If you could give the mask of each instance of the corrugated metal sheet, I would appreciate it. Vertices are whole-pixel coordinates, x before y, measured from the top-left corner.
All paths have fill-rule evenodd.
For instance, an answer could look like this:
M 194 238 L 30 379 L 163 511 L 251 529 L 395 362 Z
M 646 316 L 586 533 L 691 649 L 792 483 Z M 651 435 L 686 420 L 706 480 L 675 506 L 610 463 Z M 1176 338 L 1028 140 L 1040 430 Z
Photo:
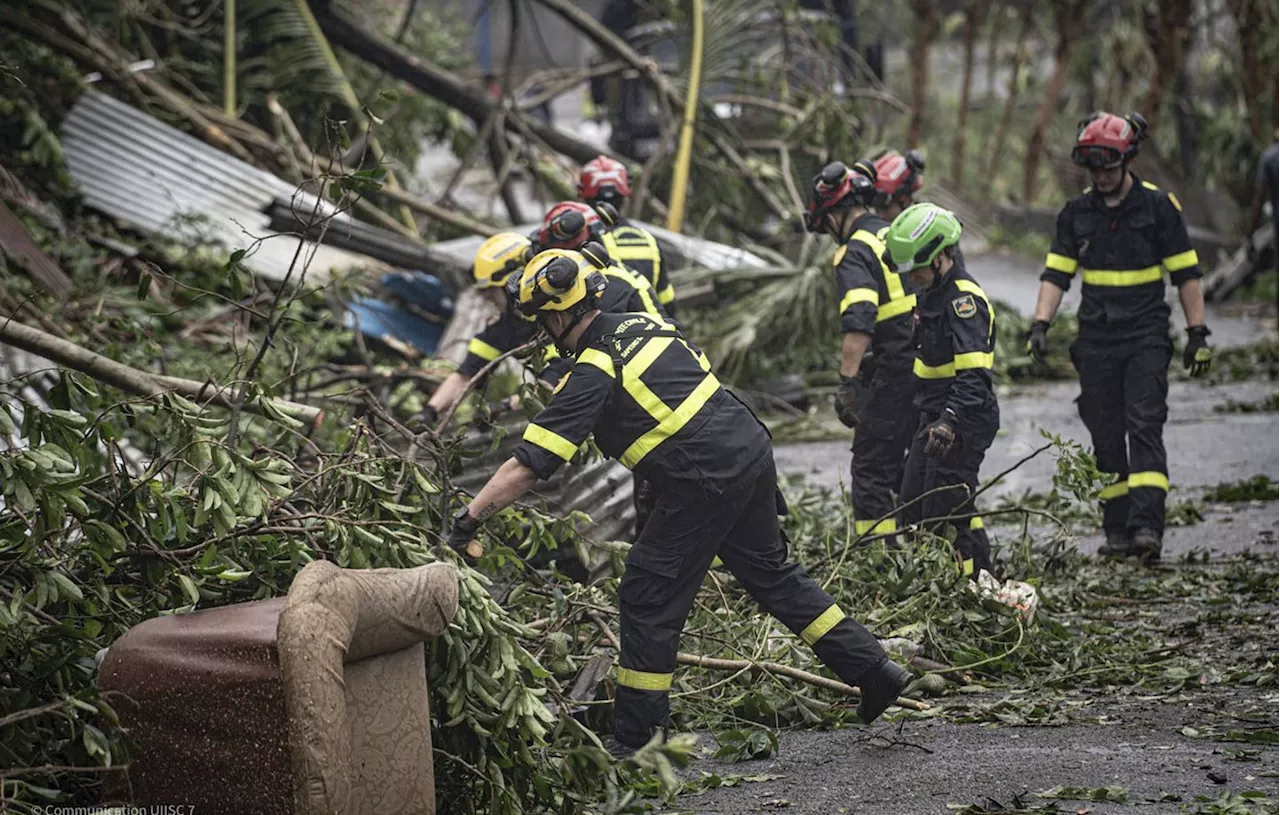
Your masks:
M 87 92 L 76 102 L 62 126 L 62 143 L 70 173 L 88 205 L 141 230 L 163 234 L 181 240 L 210 242 L 229 250 L 252 248 L 243 263 L 266 278 L 282 280 L 293 264 L 299 238 L 271 231 L 267 209 L 275 199 L 294 200 L 297 208 L 335 217 L 333 228 L 339 228 L 350 219 L 309 194 L 298 192 L 296 186 L 224 153 L 124 103 L 98 92 Z M 386 271 L 391 267 L 355 253 L 307 241 L 304 257 L 311 257 L 309 276 L 324 276 L 332 271 L 358 267 Z

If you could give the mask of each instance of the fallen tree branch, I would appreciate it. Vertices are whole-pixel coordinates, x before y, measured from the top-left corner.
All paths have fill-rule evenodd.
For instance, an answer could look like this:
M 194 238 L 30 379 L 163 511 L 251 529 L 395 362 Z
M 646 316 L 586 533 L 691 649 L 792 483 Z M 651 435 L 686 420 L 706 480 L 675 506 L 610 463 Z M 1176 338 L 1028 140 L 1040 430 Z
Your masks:
M 79 345 L 10 319 L 0 320 L 0 341 L 46 358 L 56 363 L 128 392 L 153 398 L 171 392 L 190 399 L 206 401 L 224 408 L 232 408 L 236 400 L 229 390 L 210 383 L 148 373 L 115 361 L 84 348 Z M 324 411 L 317 407 L 284 400 L 259 398 L 244 404 L 243 409 L 262 415 L 270 415 L 267 405 L 283 414 L 317 427 L 324 417 Z
M 759 669 L 769 673 L 794 679 L 815 686 L 853 697 L 861 697 L 860 689 L 842 682 L 817 675 L 794 667 L 772 662 L 762 662 L 704 657 L 682 652 L 677 654 L 677 664 L 706 668 L 711 670 L 740 671 L 746 669 Z M 899 697 L 895 702 L 898 706 L 918 711 L 930 710 L 931 706 L 925 702 Z

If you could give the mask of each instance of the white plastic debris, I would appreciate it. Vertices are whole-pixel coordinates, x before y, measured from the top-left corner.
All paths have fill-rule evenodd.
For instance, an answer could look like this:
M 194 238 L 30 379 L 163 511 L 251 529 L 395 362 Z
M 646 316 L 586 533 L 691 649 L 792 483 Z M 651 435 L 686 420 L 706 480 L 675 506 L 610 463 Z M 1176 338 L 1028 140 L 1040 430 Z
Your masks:
M 985 570 L 980 570 L 976 582 L 970 586 L 982 596 L 995 600 L 1018 611 L 1026 624 L 1031 622 L 1040 603 L 1040 598 L 1035 587 L 1027 583 L 1010 579 L 1001 584 L 995 577 Z

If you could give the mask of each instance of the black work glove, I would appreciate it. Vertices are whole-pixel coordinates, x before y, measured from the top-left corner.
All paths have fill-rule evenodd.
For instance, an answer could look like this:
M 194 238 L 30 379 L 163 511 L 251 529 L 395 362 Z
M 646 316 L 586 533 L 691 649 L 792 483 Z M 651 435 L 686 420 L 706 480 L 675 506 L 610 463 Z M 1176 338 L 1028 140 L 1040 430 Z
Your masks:
M 474 566 L 477 560 L 483 553 L 483 549 L 474 537 L 481 523 L 470 516 L 468 507 L 464 507 L 455 515 L 452 528 L 446 540 L 447 545 L 458 553 L 468 565 Z
M 956 435 L 954 428 L 954 415 L 947 411 L 942 416 L 925 429 L 926 439 L 924 450 L 925 455 L 932 457 L 943 457 L 949 453 L 955 443 Z
M 416 417 L 417 422 L 432 430 L 439 420 L 439 411 L 434 407 L 428 404 Z
M 1183 357 L 1184 368 L 1189 370 L 1192 377 L 1200 377 L 1210 370 L 1213 354 L 1212 350 L 1207 343 L 1207 338 L 1211 333 L 1205 325 L 1187 327 L 1186 331 L 1188 338 Z
M 1037 320 L 1032 325 L 1026 346 L 1026 350 L 1036 362 L 1043 364 L 1048 354 L 1047 332 L 1050 326 L 1049 321 Z
M 859 377 L 850 377 L 840 376 L 840 387 L 835 399 L 835 411 L 841 423 L 850 428 L 856 428 L 859 422 L 859 418 L 869 395 L 869 390 Z

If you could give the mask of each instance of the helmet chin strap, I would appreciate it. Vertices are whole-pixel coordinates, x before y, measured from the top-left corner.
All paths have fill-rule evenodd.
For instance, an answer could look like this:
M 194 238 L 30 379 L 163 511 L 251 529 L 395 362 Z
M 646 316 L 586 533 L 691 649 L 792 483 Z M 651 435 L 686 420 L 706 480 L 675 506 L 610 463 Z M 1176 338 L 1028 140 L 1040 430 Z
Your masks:
M 572 357 L 575 349 L 568 347 L 567 338 L 581 321 L 585 318 L 587 311 L 580 311 L 571 315 L 571 320 L 562 332 L 558 333 L 551 328 L 549 319 L 542 321 L 542 328 L 552 339 L 559 352 L 567 357 Z

